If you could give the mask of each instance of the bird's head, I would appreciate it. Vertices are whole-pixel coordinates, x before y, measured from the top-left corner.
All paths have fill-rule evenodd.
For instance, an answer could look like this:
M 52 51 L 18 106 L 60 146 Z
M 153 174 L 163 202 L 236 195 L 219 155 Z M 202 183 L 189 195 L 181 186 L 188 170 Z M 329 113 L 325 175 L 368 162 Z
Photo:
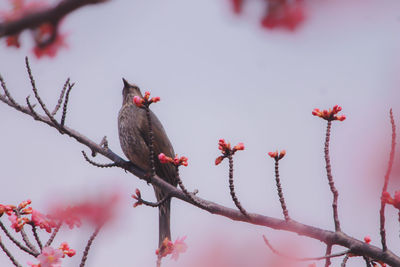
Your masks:
M 125 104 L 133 101 L 133 97 L 136 96 L 143 97 L 139 87 L 138 86 L 134 84 L 130 84 L 128 81 L 123 78 L 122 78 L 124 85 L 122 93 L 123 97 L 123 104 Z

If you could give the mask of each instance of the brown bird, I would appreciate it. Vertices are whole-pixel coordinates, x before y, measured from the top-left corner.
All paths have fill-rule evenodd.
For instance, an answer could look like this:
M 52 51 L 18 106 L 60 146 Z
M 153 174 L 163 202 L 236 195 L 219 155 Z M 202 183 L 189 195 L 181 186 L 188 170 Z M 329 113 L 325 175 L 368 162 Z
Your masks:
M 119 136 L 121 148 L 128 159 L 146 172 L 150 174 L 151 170 L 150 161 L 148 121 L 147 121 L 145 109 L 137 107 L 133 102 L 134 96 L 144 97 L 143 96 L 138 86 L 129 84 L 124 78 L 123 80 L 124 86 L 122 94 L 123 98 L 122 106 L 119 112 L 118 121 Z M 156 159 L 154 161 L 155 171 L 158 176 L 174 186 L 177 186 L 175 167 L 171 164 L 161 164 L 156 156 L 163 152 L 167 156 L 174 157 L 174 151 L 171 143 L 161 123 L 153 112 L 150 111 L 152 126 L 154 137 L 154 151 Z M 159 247 L 166 237 L 171 241 L 170 224 L 170 199 L 169 199 L 159 206 Z M 160 188 L 154 187 L 155 194 L 158 201 L 166 195 Z

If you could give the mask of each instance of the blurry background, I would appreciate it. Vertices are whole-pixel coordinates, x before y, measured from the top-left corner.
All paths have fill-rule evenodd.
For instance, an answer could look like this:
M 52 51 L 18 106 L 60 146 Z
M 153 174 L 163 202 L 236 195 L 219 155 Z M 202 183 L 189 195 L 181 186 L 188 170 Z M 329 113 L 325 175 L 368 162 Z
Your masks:
M 188 190 L 199 189 L 199 196 L 233 208 L 229 193 L 226 161 L 214 167 L 214 160 L 220 154 L 217 145 L 219 137 L 235 143 L 244 142 L 246 149 L 235 156 L 235 181 L 237 194 L 243 206 L 249 211 L 282 218 L 273 175 L 273 160 L 265 153 L 278 149 L 287 149 L 287 155 L 281 163 L 281 180 L 290 215 L 300 222 L 326 229 L 333 229 L 331 202 L 332 198 L 326 178 L 323 155 L 323 146 L 326 123 L 310 114 L 315 107 L 325 109 L 339 103 L 348 119 L 332 125 L 331 156 L 334 179 L 339 192 L 339 213 L 343 231 L 359 240 L 370 234 L 373 244 L 379 246 L 379 200 L 390 147 L 389 107 L 393 107 L 396 119 L 400 118 L 399 91 L 400 3 L 396 1 L 306 1 L 306 21 L 294 32 L 282 29 L 266 30 L 260 26 L 264 3 L 260 1 L 247 1 L 240 16 L 233 14 L 230 1 L 224 0 L 182 1 L 115 1 L 81 9 L 67 17 L 62 24 L 62 30 L 68 33 L 68 49 L 61 50 L 54 59 L 45 58 L 38 60 L 31 54 L 31 39 L 28 33 L 22 34 L 22 49 L 7 48 L 4 41 L 0 40 L 0 72 L 5 78 L 9 89 L 20 103 L 25 103 L 25 96 L 32 94 L 24 65 L 24 57 L 28 54 L 40 94 L 51 110 L 55 104 L 61 88 L 67 77 L 77 83 L 71 93 L 66 124 L 97 142 L 106 134 L 111 149 L 123 157 L 118 138 L 117 117 L 121 105 L 122 77 L 161 98 L 161 102 L 151 107 L 164 125 L 177 153 L 189 157 L 189 166 L 180 170 Z M 0 204 L 16 204 L 28 198 L 33 200 L 32 206 L 44 212 L 55 199 L 73 200 L 111 190 L 118 190 L 122 196 L 118 218 L 100 233 L 91 250 L 86 266 L 154 266 L 158 234 L 158 210 L 147 207 L 132 208 L 133 201 L 129 196 L 139 187 L 145 200 L 155 200 L 151 186 L 120 169 L 99 169 L 88 164 L 81 155 L 81 149 L 89 152 L 84 146 L 2 103 L 0 107 L 1 129 L 1 183 Z M 173 200 L 171 221 L 173 238 L 187 236 L 188 251 L 176 262 L 165 258 L 163 266 L 276 266 L 271 260 L 271 253 L 261 239 L 264 233 L 275 246 L 291 244 L 282 251 L 300 250 L 301 257 L 324 255 L 325 246 L 321 243 L 294 235 L 232 221 L 209 213 L 177 200 Z M 89 226 L 73 231 L 65 230 L 55 241 L 55 246 L 66 240 L 79 254 L 63 261 L 66 266 L 78 266 L 83 248 L 92 231 Z M 388 247 L 399 254 L 399 228 L 396 210 L 387 206 Z M 389 187 L 391 194 L 399 188 L 399 169 L 396 165 Z M 350 259 L 347 266 L 363 266 L 363 260 Z M 5 255 L 0 255 L 0 266 L 11 266 Z M 30 259 L 15 251 L 16 257 L 24 264 Z M 9 5 L 3 0 L 0 7 L 4 9 Z M 338 266 L 341 261 L 337 259 L 332 266 Z

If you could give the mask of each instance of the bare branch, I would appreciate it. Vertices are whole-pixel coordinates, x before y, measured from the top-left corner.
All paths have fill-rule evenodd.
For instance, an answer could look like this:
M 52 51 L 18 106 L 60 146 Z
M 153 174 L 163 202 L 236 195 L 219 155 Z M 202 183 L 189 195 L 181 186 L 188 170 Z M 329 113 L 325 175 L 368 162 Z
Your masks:
M 32 116 L 35 120 L 39 120 L 40 121 L 41 119 L 39 115 L 38 115 L 34 109 L 33 105 L 31 104 L 29 98 L 31 97 L 29 96 L 26 97 L 26 102 L 28 107 L 32 114 Z
M 382 190 L 382 198 L 384 193 L 384 192 L 388 191 L 387 190 L 389 179 L 391 172 L 394 160 L 395 153 L 396 139 L 396 127 L 393 115 L 392 109 L 390 109 L 390 120 L 392 128 L 391 148 L 390 155 L 388 163 L 388 165 L 384 178 L 384 184 Z M 386 240 L 385 221 L 385 208 L 386 202 L 382 199 L 381 198 L 380 219 L 380 231 L 382 248 L 384 251 L 387 250 Z
M 76 83 L 73 83 L 68 85 L 68 89 L 66 94 L 64 103 L 63 107 L 63 111 L 61 121 L 61 127 L 64 127 L 67 110 L 67 107 L 69 99 L 69 95 L 71 90 L 75 84 Z
M 71 78 L 68 78 L 65 83 L 62 90 L 61 91 L 57 104 L 54 109 L 52 113 L 51 113 L 53 116 L 56 115 L 56 114 L 61 106 L 64 96 L 65 93 L 68 85 L 69 85 L 70 79 Z
M 52 7 L 36 11 L 36 12 L 28 14 L 17 20 L 9 21 L 0 23 L 0 37 L 8 36 L 17 34 L 25 29 L 29 29 L 37 27 L 44 23 L 50 23 L 55 24 L 59 21 L 66 15 L 72 12 L 77 9 L 82 7 L 86 5 L 95 4 L 106 2 L 106 0 L 62 0 L 56 5 Z
M 248 217 L 249 216 L 247 212 L 242 206 L 237 197 L 234 189 L 233 176 L 233 158 L 232 154 L 230 154 L 228 155 L 229 165 L 229 185 L 231 197 L 234 202 L 236 206 L 244 216 Z
M 341 262 L 341 267 L 346 267 L 346 264 L 350 256 L 349 255 L 348 253 L 343 259 L 342 264 Z
M 0 238 L 0 246 L 14 265 L 14 266 L 21 267 L 22 267 L 16 260 L 10 252 L 5 246 L 2 242 Z
M 93 165 L 94 166 L 101 168 L 108 168 L 113 167 L 117 167 L 119 166 L 115 163 L 103 164 L 97 163 L 88 158 L 87 154 L 83 151 L 81 151 L 86 161 Z
M 81 260 L 80 267 L 84 267 L 86 262 L 89 251 L 94 240 L 98 234 L 101 228 L 101 226 L 98 226 L 93 233 L 88 241 L 84 251 L 83 256 Z
M 176 168 L 176 177 L 178 184 L 182 191 L 192 202 L 193 203 L 200 207 L 203 205 L 203 204 L 199 202 L 193 197 L 194 195 L 194 193 L 190 193 L 185 187 L 180 177 L 179 170 L 179 166 L 175 166 Z
M 338 192 L 335 186 L 333 179 L 331 168 L 329 151 L 330 133 L 332 121 L 328 119 L 327 125 L 326 136 L 324 152 L 325 154 L 326 168 L 328 181 L 329 183 L 330 189 L 333 195 L 333 201 L 332 205 L 333 211 L 333 215 L 335 227 L 335 231 L 341 231 L 339 219 L 338 214 L 338 203 L 337 205 L 338 197 Z
M 332 251 L 332 246 L 331 244 L 327 244 L 326 251 L 325 255 L 330 255 Z M 331 263 L 330 259 L 328 256 L 325 261 L 325 267 L 329 267 Z
M 279 199 L 285 220 L 290 220 L 289 214 L 288 211 L 283 194 L 279 176 L 279 160 L 281 159 L 276 158 L 275 161 L 275 175 L 276 183 Z
M 62 222 L 59 222 L 56 227 L 53 231 L 48 241 L 46 242 L 45 247 L 47 247 L 51 245 L 51 244 L 54 240 L 54 239 L 62 225 Z
M 43 246 L 41 241 L 37 233 L 37 231 L 36 227 L 32 222 L 31 226 L 32 228 L 32 232 L 39 247 L 40 251 L 42 251 Z
M 21 106 L 15 101 L 9 92 L 7 88 L 4 80 L 2 76 L 0 74 L 0 81 L 1 87 L 2 87 L 4 91 L 6 96 L 10 102 L 12 106 L 16 108 L 16 109 L 20 111 L 21 110 Z M 1 97 L 5 99 L 4 96 L 1 96 Z
M 158 207 L 164 203 L 164 202 L 170 198 L 170 196 L 169 195 L 165 195 L 162 199 L 156 202 L 153 202 L 147 201 L 143 199 L 139 196 L 137 196 L 138 204 L 143 204 L 147 206 L 154 207 Z
M 9 233 L 7 229 L 1 221 L 0 222 L 0 227 L 6 235 L 17 247 L 31 255 L 35 257 L 39 254 L 35 253 L 28 248 L 26 247 L 17 240 Z
M 32 86 L 32 90 L 34 93 L 35 97 L 38 101 L 43 110 L 48 117 L 55 126 L 58 126 L 58 122 L 55 119 L 51 114 L 44 103 L 40 97 L 38 93 L 32 73 L 29 63 L 28 57 L 25 57 L 26 66 L 31 84 Z

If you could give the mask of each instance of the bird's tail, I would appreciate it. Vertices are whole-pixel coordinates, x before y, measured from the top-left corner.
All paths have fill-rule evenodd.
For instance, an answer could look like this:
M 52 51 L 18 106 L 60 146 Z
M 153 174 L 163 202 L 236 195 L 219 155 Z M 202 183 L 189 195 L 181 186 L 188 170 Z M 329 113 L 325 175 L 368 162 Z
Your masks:
M 171 200 L 170 198 L 165 201 L 158 207 L 159 211 L 159 248 L 166 237 L 170 240 L 171 240 L 170 221 L 170 206 Z M 159 200 L 163 198 L 163 194 L 159 194 L 161 193 L 156 191 L 159 191 L 155 189 L 156 193 L 157 200 Z

